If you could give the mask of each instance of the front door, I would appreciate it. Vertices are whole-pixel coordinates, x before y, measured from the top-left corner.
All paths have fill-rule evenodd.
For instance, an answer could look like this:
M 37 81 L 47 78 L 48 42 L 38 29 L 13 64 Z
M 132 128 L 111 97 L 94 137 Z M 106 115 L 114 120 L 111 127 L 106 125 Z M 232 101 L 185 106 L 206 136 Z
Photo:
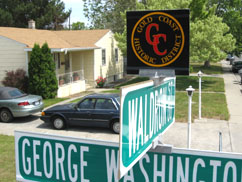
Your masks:
M 70 60 L 69 53 L 68 53 L 66 54 L 65 55 L 65 73 L 69 73 L 70 71 Z

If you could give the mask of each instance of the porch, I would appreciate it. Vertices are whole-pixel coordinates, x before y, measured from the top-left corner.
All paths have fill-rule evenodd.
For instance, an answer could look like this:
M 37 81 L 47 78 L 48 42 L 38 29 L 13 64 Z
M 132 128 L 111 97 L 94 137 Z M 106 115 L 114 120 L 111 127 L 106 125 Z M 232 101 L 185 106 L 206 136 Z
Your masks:
M 53 52 L 53 57 L 55 62 L 56 68 L 56 74 L 58 82 L 58 88 L 57 97 L 66 97 L 86 90 L 86 85 L 88 81 L 89 79 L 90 81 L 90 75 L 93 75 L 93 71 L 94 71 L 91 66 L 89 69 L 89 63 L 93 62 L 93 51 L 85 50 L 81 51 L 74 51 L 66 52 L 68 51 L 60 52 Z
M 76 71 L 62 74 L 58 74 L 57 76 L 58 84 L 58 88 L 57 97 L 65 97 L 81 92 L 86 90 L 86 85 L 84 77 L 84 70 L 80 70 Z

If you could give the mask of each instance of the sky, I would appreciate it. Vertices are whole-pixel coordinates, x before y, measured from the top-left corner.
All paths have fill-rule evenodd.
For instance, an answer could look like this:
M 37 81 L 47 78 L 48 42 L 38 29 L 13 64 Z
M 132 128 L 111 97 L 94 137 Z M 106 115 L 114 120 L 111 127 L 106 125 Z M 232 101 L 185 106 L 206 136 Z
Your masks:
M 83 4 L 82 0 L 62 0 L 63 3 L 64 1 L 66 11 L 67 10 L 72 9 L 71 18 L 71 25 L 74 22 L 81 21 L 79 22 L 84 22 L 86 26 L 87 24 L 88 26 L 88 22 L 87 18 L 85 18 L 83 10 Z M 65 23 L 67 24 L 70 22 Z

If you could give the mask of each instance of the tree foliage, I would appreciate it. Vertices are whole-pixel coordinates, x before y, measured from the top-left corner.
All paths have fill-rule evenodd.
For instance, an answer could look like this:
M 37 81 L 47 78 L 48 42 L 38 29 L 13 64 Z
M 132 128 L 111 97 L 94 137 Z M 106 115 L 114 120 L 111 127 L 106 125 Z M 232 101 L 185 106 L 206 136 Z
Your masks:
M 226 56 L 226 51 L 232 51 L 234 48 L 235 40 L 234 40 L 232 35 L 230 34 L 225 34 L 229 31 L 229 27 L 226 24 L 222 22 L 222 18 L 215 16 L 217 15 L 212 15 L 208 17 L 209 18 L 199 20 L 191 23 L 190 44 L 190 59 L 193 61 L 201 62 L 202 61 L 206 62 L 207 61 L 216 62 L 221 60 L 225 58 Z
M 78 22 L 80 21 L 72 23 L 71 28 L 73 30 L 82 30 L 86 29 L 85 23 L 83 22 Z
M 22 1 L 16 0 L 0 0 L 0 26 L 12 27 L 27 28 L 28 24 L 28 21 L 32 19 L 35 20 L 36 24 L 36 28 L 41 29 L 62 29 L 62 23 L 64 23 L 69 16 L 71 12 L 71 10 L 67 11 L 65 11 L 65 7 L 64 3 L 59 0 L 20 0 Z
M 209 6 L 216 5 L 216 15 L 223 18 L 223 22 L 225 22 L 230 28 L 230 32 L 236 40 L 236 46 L 234 50 L 234 51 L 231 52 L 239 56 L 242 51 L 242 30 L 241 32 L 242 24 L 242 16 L 241 18 L 242 12 L 242 1 L 240 0 L 210 0 L 209 2 Z
M 136 6 L 136 0 L 83 0 L 84 4 L 84 13 L 85 15 L 91 23 L 91 24 L 90 28 L 101 29 L 110 29 L 114 32 L 122 33 L 124 30 L 125 20 L 121 17 L 121 13 L 127 10 L 134 10 Z
M 25 92 L 28 92 L 28 77 L 26 75 L 26 71 L 22 69 L 16 69 L 18 70 L 6 71 L 6 75 L 2 81 L 2 84 L 5 86 L 11 87 L 15 87 Z
M 41 95 L 45 99 L 49 98 L 53 98 L 57 95 L 57 91 L 58 87 L 57 80 L 55 72 L 55 63 L 54 63 L 52 55 L 47 43 L 46 43 L 40 48 L 39 44 L 35 44 L 33 49 L 32 50 L 30 58 L 29 67 L 29 92 L 33 94 Z

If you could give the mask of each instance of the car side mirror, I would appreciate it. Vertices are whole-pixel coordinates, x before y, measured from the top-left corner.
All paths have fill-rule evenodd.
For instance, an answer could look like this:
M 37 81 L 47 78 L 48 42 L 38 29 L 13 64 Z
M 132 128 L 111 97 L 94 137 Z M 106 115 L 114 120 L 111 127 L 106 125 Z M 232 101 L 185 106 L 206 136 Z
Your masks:
M 74 107 L 76 109 L 74 110 L 79 110 L 78 105 L 77 103 Z

